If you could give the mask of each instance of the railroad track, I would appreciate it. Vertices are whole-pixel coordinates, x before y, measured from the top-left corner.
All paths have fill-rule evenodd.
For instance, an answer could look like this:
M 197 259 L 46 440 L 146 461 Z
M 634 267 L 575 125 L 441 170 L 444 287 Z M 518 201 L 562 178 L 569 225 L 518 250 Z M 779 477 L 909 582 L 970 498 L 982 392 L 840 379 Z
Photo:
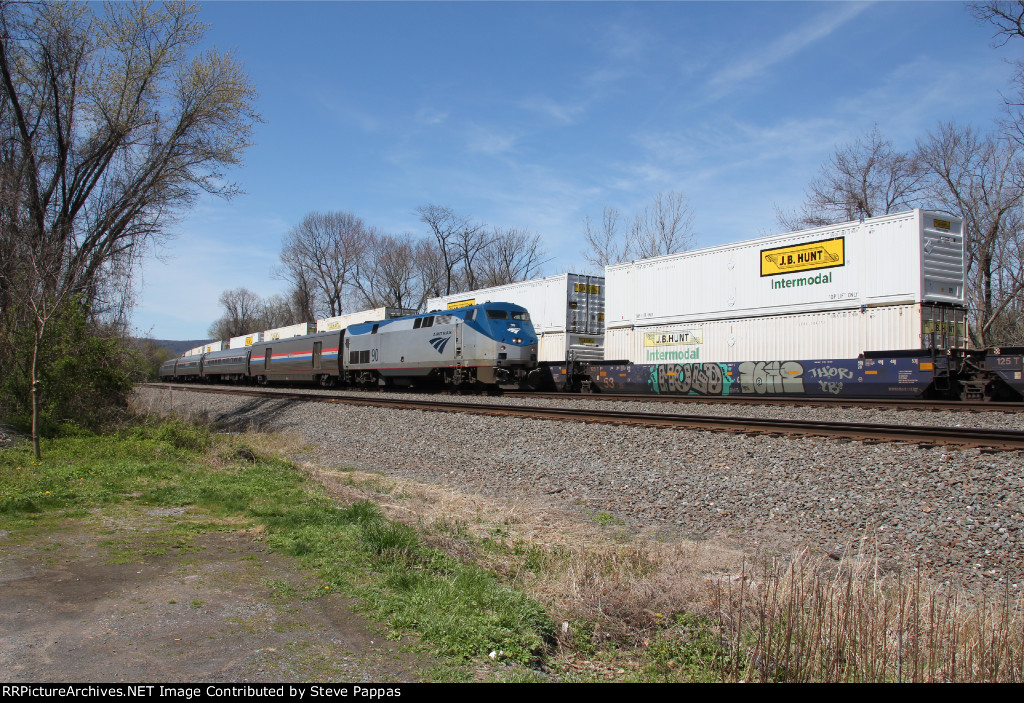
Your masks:
M 870 442 L 906 442 L 928 447 L 935 446 L 977 447 L 997 451 L 1016 451 L 1024 449 L 1024 432 L 1007 430 L 909 425 L 892 425 L 868 423 L 650 413 L 479 403 L 443 402 L 434 397 L 428 400 L 390 398 L 385 395 L 347 396 L 290 390 L 286 391 L 148 384 L 153 387 L 192 392 L 234 395 L 306 402 L 319 402 L 438 412 L 456 412 L 487 415 L 681 429 L 696 429 L 798 437 L 825 436 Z
M 818 398 L 766 396 L 722 396 L 592 393 L 588 394 L 544 393 L 509 391 L 502 395 L 512 398 L 535 398 L 554 399 L 572 397 L 601 401 L 626 401 L 630 402 L 719 404 L 740 405 L 767 405 L 803 407 L 862 408 L 898 410 L 1019 413 L 1024 411 L 1024 403 L 998 402 L 972 402 L 901 399 Z

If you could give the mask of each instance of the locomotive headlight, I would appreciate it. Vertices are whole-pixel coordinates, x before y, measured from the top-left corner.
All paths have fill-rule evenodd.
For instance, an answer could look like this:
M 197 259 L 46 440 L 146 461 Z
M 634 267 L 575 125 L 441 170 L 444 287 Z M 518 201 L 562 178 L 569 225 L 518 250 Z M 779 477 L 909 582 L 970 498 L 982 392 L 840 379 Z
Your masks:
M 517 344 L 521 344 L 522 342 L 522 338 L 513 338 L 513 340 L 512 341 Z
M 505 351 L 506 349 L 507 348 L 503 345 L 501 345 L 499 349 L 501 351 Z

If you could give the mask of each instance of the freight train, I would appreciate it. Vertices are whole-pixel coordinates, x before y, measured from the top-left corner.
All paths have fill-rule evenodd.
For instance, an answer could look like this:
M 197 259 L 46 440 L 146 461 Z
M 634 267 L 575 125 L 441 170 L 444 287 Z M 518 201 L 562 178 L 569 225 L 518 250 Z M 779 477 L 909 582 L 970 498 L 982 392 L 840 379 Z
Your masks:
M 162 381 L 187 381 L 319 384 L 325 387 L 417 387 L 444 386 L 463 390 L 526 387 L 528 375 L 537 368 L 537 338 L 526 309 L 502 302 L 470 306 L 451 311 L 441 311 L 352 324 L 346 328 L 280 339 L 266 339 L 245 347 L 194 354 L 167 361 L 160 367 L 159 376 Z
M 456 307 L 468 301 L 505 300 L 526 306 L 534 316 L 541 352 L 538 374 L 544 388 L 608 392 L 699 395 L 781 395 L 1020 400 L 1024 397 L 1024 348 L 967 350 L 966 268 L 962 219 L 947 213 L 915 210 L 608 266 L 603 277 L 555 277 L 431 299 L 428 308 Z M 580 342 L 600 345 L 600 361 Z
M 828 396 L 1008 400 L 1024 400 L 1024 348 L 967 350 L 966 272 L 962 220 L 947 213 L 917 210 L 610 266 L 603 277 L 567 274 L 431 299 L 427 304 L 433 312 L 374 322 L 347 323 L 347 329 L 189 356 L 167 363 L 160 373 L 163 380 L 294 382 L 357 386 L 524 387 L 543 390 L 700 395 Z

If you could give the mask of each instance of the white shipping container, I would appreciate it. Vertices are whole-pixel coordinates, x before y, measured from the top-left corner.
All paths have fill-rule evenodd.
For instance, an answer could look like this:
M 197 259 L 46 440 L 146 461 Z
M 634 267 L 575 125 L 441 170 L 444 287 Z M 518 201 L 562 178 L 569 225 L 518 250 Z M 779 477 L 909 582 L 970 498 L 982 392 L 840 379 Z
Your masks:
M 914 211 L 786 234 L 606 267 L 607 329 L 679 324 L 911 304 L 929 302 L 963 306 L 965 273 L 961 219 L 940 213 L 922 210 Z M 612 359 L 623 350 L 608 351 L 605 358 Z
M 312 323 L 299 323 L 294 325 L 267 330 L 263 332 L 263 341 L 271 341 L 310 334 L 315 331 L 315 325 Z
M 212 342 L 201 347 L 201 353 L 206 353 L 220 351 L 225 348 L 222 341 L 215 341 L 217 342 Z
M 351 325 L 366 322 L 372 322 L 415 314 L 415 310 L 411 309 L 390 307 L 382 307 L 316 320 L 316 332 L 334 331 L 346 328 Z
M 232 349 L 244 348 L 263 341 L 263 332 L 257 332 L 234 337 L 229 340 L 229 348 Z
M 939 346 L 957 346 L 962 345 L 966 331 L 964 310 L 918 303 L 900 305 L 852 308 L 814 312 L 647 326 L 610 328 L 606 336 L 605 359 L 651 364 L 669 363 L 828 359 L 853 359 L 865 351 L 912 349 L 932 346 L 931 333 L 941 336 L 934 342 Z
M 553 276 L 428 299 L 427 310 L 443 310 L 489 302 L 506 302 L 524 307 L 530 314 L 531 321 L 538 336 L 538 361 L 564 361 L 571 355 L 576 359 L 603 359 L 605 292 L 603 277 L 566 273 Z

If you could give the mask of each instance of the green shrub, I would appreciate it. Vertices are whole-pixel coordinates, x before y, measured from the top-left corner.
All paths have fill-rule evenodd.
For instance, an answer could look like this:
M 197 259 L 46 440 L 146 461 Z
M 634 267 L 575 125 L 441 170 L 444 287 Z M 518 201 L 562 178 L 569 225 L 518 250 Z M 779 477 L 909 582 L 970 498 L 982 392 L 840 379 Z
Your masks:
M 139 354 L 130 348 L 126 339 L 117 334 L 117 330 L 90 322 L 88 306 L 74 299 L 48 321 L 41 344 L 37 370 L 40 386 L 38 402 L 40 435 L 45 436 L 72 436 L 83 431 L 95 431 L 125 414 L 133 376 L 140 362 Z M 24 429 L 31 427 L 31 372 L 35 330 L 30 323 L 11 327 L 10 344 L 0 351 L 0 364 L 4 369 L 0 382 L 0 411 L 7 420 Z M 3 324 L 12 325 L 9 319 Z

